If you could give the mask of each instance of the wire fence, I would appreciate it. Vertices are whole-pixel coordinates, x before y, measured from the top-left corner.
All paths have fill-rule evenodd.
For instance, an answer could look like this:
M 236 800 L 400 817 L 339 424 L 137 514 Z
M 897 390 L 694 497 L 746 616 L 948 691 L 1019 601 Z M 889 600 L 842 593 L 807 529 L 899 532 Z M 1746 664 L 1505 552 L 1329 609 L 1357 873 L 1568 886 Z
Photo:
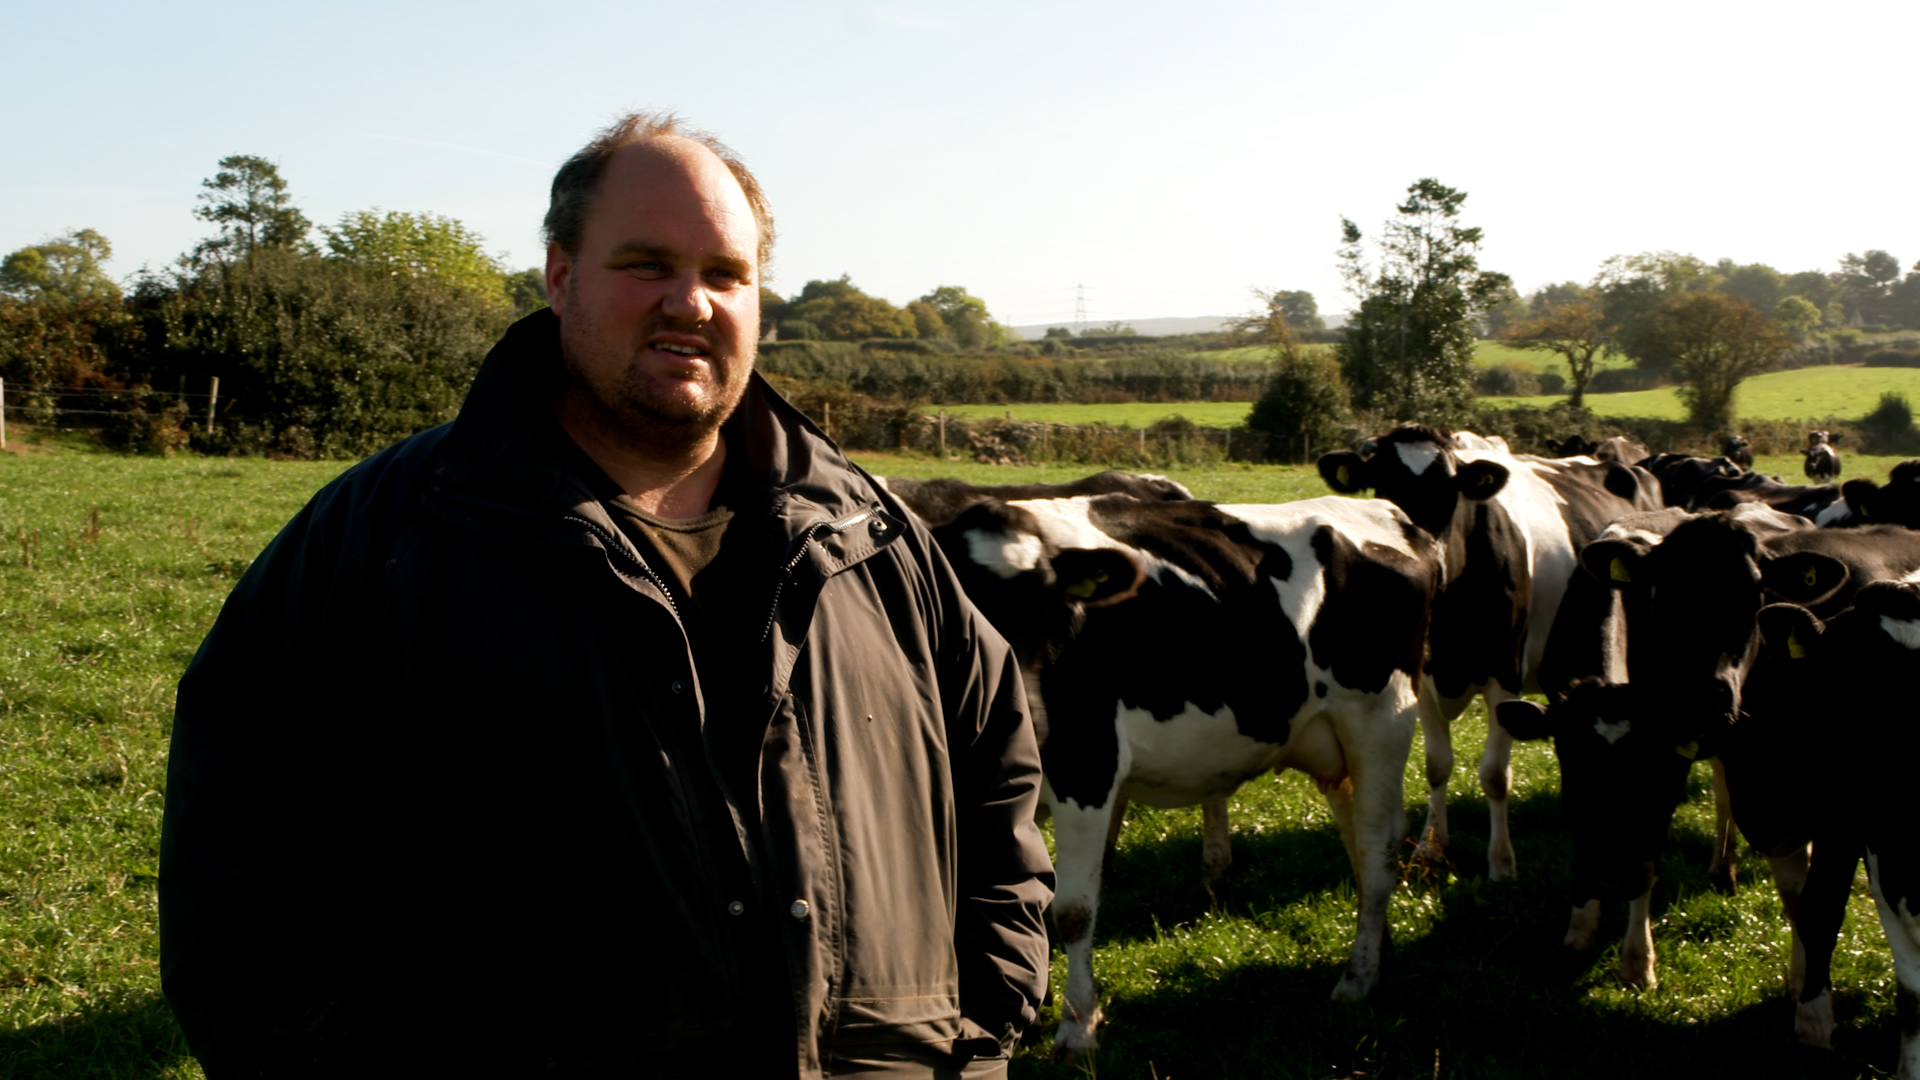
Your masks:
M 174 392 L 150 388 L 61 387 L 11 388 L 0 378 L 0 448 L 6 448 L 6 426 L 8 422 L 63 429 L 89 429 L 133 417 L 178 412 L 183 422 L 199 419 L 210 433 L 220 406 L 219 377 L 209 377 L 206 391 L 188 391 L 185 377 Z M 64 423 L 68 418 L 85 418 L 76 423 Z

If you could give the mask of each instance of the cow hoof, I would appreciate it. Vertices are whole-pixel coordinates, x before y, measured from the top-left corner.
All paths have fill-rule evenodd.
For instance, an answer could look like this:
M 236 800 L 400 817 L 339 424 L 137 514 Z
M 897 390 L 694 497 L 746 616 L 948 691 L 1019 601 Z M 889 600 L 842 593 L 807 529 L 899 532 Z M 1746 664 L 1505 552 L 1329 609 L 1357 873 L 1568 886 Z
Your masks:
M 1355 1003 L 1363 1001 L 1368 997 L 1375 980 L 1358 976 L 1349 972 L 1344 975 L 1332 993 L 1332 1000 L 1341 1003 Z
M 1064 1063 L 1071 1063 L 1084 1053 L 1092 1053 L 1097 1047 L 1096 1029 L 1102 1018 L 1100 1010 L 1096 1008 L 1091 1011 L 1091 1016 L 1084 1022 L 1075 1017 L 1063 1015 L 1055 1036 L 1054 1059 Z
M 1580 951 L 1585 951 L 1591 947 L 1594 932 L 1590 929 L 1570 928 L 1563 940 L 1563 946 L 1569 949 Z
M 1658 985 L 1651 956 L 1623 955 L 1619 970 L 1619 976 L 1623 984 L 1630 988 L 1643 989 L 1652 989 Z
M 1823 990 L 1813 1001 L 1802 1001 L 1797 1004 L 1794 1026 L 1795 1036 L 1800 1043 L 1820 1048 L 1830 1048 L 1835 1025 L 1831 990 Z
M 1501 851 L 1490 851 L 1488 862 L 1488 878 L 1492 881 L 1514 880 L 1517 876 L 1517 866 L 1514 854 L 1511 849 Z

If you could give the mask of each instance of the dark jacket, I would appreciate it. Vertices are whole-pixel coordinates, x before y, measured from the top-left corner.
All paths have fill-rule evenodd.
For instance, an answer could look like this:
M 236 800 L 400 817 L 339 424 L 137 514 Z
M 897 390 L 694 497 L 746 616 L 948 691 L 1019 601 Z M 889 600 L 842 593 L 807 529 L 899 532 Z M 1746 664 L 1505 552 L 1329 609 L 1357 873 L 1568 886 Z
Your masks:
M 769 1030 L 790 1037 L 795 1073 L 816 1076 L 825 1056 L 897 1051 L 992 1054 L 981 1028 L 1009 1048 L 1043 995 L 1048 951 L 1041 918 L 1053 875 L 1032 817 L 1041 773 L 1017 670 L 1005 644 L 968 603 L 938 550 L 895 502 L 757 377 L 730 424 L 729 470 L 750 468 L 768 496 L 766 621 L 726 680 L 750 706 L 712 717 L 677 612 L 629 541 L 538 437 L 558 361 L 557 322 L 545 311 L 519 322 L 487 358 L 458 420 L 371 456 L 322 490 L 248 569 L 181 681 L 169 766 L 160 884 L 163 987 L 211 1078 L 424 1068 L 444 1074 L 656 1075 L 711 1068 Z M 732 791 L 714 760 L 721 721 L 759 741 L 758 790 Z M 788 995 L 755 989 L 768 972 L 791 987 Z

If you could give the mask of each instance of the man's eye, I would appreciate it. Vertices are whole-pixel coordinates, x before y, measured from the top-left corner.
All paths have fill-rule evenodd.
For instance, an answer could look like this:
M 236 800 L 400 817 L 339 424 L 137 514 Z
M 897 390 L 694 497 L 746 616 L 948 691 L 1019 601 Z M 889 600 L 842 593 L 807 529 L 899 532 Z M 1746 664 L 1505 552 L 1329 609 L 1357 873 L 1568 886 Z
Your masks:
M 670 272 L 670 268 L 664 263 L 654 260 L 641 260 L 626 265 L 623 269 L 631 273 L 647 277 L 659 276 Z

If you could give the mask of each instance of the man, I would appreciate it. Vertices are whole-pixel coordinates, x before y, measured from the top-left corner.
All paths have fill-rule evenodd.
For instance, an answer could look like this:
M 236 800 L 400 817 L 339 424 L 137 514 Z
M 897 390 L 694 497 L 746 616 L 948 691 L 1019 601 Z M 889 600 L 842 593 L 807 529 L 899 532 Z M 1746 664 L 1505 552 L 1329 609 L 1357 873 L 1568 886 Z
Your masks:
M 487 357 L 458 419 L 365 460 L 315 496 L 241 580 L 181 683 L 169 771 L 160 886 L 163 986 L 209 1076 L 356 1075 L 995 1075 L 1044 992 L 1051 869 L 1034 825 L 1039 763 L 1015 664 L 910 517 L 751 371 L 772 222 L 754 177 L 716 140 L 644 113 L 618 122 L 562 167 L 553 184 L 546 279 L 552 308 L 519 321 Z

